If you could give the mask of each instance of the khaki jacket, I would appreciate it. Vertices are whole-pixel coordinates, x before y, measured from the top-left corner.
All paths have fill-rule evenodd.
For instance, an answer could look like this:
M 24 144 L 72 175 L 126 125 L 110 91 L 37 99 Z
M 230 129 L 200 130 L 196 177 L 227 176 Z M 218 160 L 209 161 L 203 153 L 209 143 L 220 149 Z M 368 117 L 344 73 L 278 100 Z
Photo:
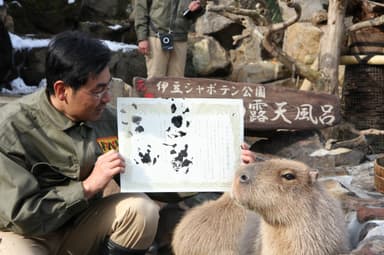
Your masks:
M 193 20 L 183 17 L 183 12 L 187 9 L 191 0 L 136 0 L 135 5 L 135 28 L 138 41 L 145 40 L 150 36 L 157 36 L 149 21 L 150 19 L 158 33 L 167 33 L 171 31 L 175 41 L 187 41 L 189 31 L 193 22 Z
M 114 109 L 106 109 L 101 119 L 95 122 L 74 123 L 52 107 L 48 100 L 45 90 L 41 90 L 10 103 L 0 108 L 0 230 L 29 235 L 39 235 L 48 233 L 56 230 L 76 215 L 88 207 L 89 201 L 85 199 L 81 182 L 89 175 L 98 156 L 112 148 L 117 148 L 117 132 L 116 113 Z

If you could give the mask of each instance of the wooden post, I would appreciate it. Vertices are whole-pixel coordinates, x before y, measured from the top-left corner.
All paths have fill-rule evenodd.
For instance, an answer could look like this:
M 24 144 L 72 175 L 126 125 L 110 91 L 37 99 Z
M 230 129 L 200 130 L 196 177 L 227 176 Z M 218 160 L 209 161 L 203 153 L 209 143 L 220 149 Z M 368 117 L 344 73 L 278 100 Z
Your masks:
M 323 91 L 327 91 L 332 94 L 338 95 L 338 87 L 339 83 L 338 78 L 338 70 L 340 59 L 341 42 L 344 36 L 344 20 L 346 8 L 347 0 L 329 0 L 327 30 L 321 40 L 320 53 L 320 57 L 319 70 L 323 73 L 325 80 L 328 81 L 324 83 L 330 86 L 327 88 L 322 88 Z

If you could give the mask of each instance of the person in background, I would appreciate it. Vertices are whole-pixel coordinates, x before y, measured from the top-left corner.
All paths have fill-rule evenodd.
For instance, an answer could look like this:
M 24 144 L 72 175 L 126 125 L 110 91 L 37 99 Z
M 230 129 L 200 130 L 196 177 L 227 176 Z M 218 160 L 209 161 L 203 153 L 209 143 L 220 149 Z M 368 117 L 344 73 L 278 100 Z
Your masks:
M 139 52 L 145 55 L 147 71 L 147 78 L 167 76 L 179 77 L 183 77 L 186 63 L 187 51 L 187 45 L 188 33 L 193 23 L 199 15 L 204 14 L 204 9 L 199 0 L 180 0 L 176 1 L 172 0 L 136 0 L 135 5 L 135 27 L 138 43 L 138 48 Z
M 7 10 L 4 2 L 0 0 L 0 60 L 1 58 L 0 65 L 0 93 L 3 88 L 12 89 L 10 84 L 13 80 L 17 78 L 17 72 L 16 68 L 14 64 L 13 55 L 13 48 L 6 24 Z
M 0 255 L 7 255 L 137 255 L 144 254 L 153 243 L 158 226 L 160 205 L 145 194 L 118 193 L 102 197 L 102 192 L 109 182 L 125 170 L 125 160 L 118 152 L 116 109 L 108 104 L 111 100 L 110 88 L 111 74 L 108 66 L 111 56 L 110 49 L 99 40 L 91 38 L 79 32 L 69 31 L 56 35 L 49 44 L 46 59 L 47 87 L 0 107 Z M 250 163 L 255 161 L 255 155 L 247 149 L 242 149 L 242 163 Z

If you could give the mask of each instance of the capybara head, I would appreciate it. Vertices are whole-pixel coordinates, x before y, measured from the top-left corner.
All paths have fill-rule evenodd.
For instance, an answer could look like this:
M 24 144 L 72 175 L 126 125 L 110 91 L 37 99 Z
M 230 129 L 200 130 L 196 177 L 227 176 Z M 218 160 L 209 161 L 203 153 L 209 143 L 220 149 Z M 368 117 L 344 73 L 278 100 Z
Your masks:
M 318 171 L 310 169 L 311 168 L 305 164 L 297 161 L 285 159 L 272 159 L 261 162 L 258 162 L 242 166 L 236 171 L 232 186 L 232 196 L 237 203 L 246 208 L 257 212 L 272 224 L 283 224 L 287 215 L 292 215 L 292 211 L 298 206 L 310 206 L 308 201 L 308 196 L 314 196 L 313 189 L 319 184 L 316 180 L 318 175 Z

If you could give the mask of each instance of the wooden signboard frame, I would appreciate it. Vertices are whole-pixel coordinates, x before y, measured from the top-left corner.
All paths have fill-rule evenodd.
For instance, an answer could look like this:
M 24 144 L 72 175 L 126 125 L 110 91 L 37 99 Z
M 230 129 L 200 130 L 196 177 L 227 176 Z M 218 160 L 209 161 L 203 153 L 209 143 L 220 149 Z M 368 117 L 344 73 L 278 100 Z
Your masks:
M 153 98 L 157 97 L 164 98 L 238 98 L 243 99 L 245 113 L 244 118 L 244 126 L 246 131 L 251 132 L 281 130 L 300 130 L 319 129 L 333 126 L 339 123 L 341 119 L 339 98 L 337 96 L 324 93 L 311 92 L 271 85 L 233 82 L 222 80 L 199 78 L 159 77 L 148 79 L 140 77 L 134 77 L 133 82 L 134 92 L 137 96 L 142 97 Z

